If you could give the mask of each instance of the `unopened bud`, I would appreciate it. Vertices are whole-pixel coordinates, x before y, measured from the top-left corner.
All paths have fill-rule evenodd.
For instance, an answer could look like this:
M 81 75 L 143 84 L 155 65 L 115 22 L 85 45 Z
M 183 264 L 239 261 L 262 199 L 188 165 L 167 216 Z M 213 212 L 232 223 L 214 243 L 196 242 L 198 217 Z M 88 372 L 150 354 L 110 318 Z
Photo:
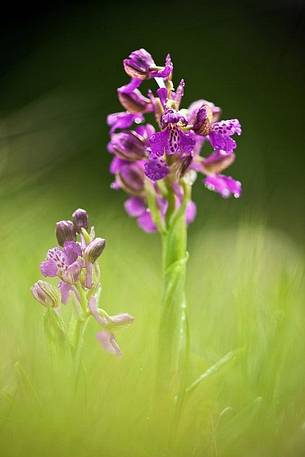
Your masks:
M 80 209 L 75 210 L 73 214 L 72 213 L 72 218 L 76 232 L 80 233 L 81 232 L 81 228 L 87 229 L 88 227 L 88 214 L 86 210 L 82 209 L 78 208 Z
M 134 51 L 130 54 L 128 58 L 124 59 L 123 64 L 125 71 L 131 78 L 144 79 L 148 78 L 150 68 L 155 67 L 155 63 L 152 57 L 145 49 L 141 48 L 141 49 Z
M 94 240 L 90 242 L 88 246 L 86 248 L 84 253 L 84 257 L 91 263 L 94 263 L 97 259 L 102 253 L 105 247 L 106 242 L 105 239 L 99 238 L 95 238 Z
M 47 307 L 55 307 L 58 305 L 59 301 L 59 290 L 46 281 L 40 280 L 35 283 L 31 289 L 32 294 L 33 296 L 38 302 Z
M 75 241 L 76 237 L 75 236 L 75 230 L 73 222 L 69 220 L 64 220 L 56 223 L 56 237 L 58 241 L 59 245 L 63 246 L 66 240 L 67 241 Z

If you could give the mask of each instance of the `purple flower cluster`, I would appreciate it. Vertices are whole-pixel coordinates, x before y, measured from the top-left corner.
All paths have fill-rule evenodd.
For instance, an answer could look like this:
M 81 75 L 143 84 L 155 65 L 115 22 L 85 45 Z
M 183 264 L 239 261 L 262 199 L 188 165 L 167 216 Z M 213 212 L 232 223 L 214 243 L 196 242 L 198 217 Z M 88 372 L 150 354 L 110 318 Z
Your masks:
M 183 194 L 182 178 L 190 173 L 192 183 L 199 172 L 204 175 L 203 182 L 207 188 L 218 193 L 223 197 L 233 196 L 237 198 L 241 195 L 241 182 L 221 173 L 235 160 L 236 143 L 232 136 L 241 134 L 241 126 L 237 119 L 220 121 L 221 109 L 212 103 L 205 100 L 199 100 L 191 104 L 187 110 L 180 107 L 184 92 L 185 83 L 182 79 L 175 90 L 172 82 L 173 66 L 170 56 L 168 55 L 163 66 L 157 66 L 152 57 L 144 48 L 131 53 L 122 63 L 131 81 L 118 89 L 118 99 L 126 111 L 111 114 L 107 117 L 111 138 L 107 148 L 113 157 L 110 169 L 115 178 L 112 188 L 125 190 L 130 196 L 124 206 L 129 215 L 136 218 L 140 227 L 149 232 L 157 230 L 148 206 L 147 195 L 147 181 L 152 184 L 161 219 L 166 217 L 169 205 L 169 193 L 174 194 L 176 208 L 181 205 Z M 144 80 L 155 79 L 158 86 L 155 95 L 150 89 L 145 96 L 139 89 Z M 195 202 L 189 201 L 186 211 L 187 223 L 192 222 L 196 214 Z M 158 130 L 149 123 L 143 124 L 147 113 L 154 116 Z M 207 142 L 213 150 L 207 157 L 200 154 L 202 148 Z
M 60 304 L 67 304 L 70 297 L 74 299 L 79 319 L 85 319 L 91 315 L 103 328 L 96 336 L 106 350 L 115 354 L 120 354 L 119 348 L 111 329 L 119 325 L 129 324 L 134 319 L 129 315 L 125 313 L 110 317 L 103 309 L 98 308 L 97 301 L 101 289 L 100 278 L 100 270 L 97 261 L 105 247 L 105 240 L 95 236 L 94 227 L 89 230 L 88 213 L 82 209 L 77 209 L 72 216 L 72 220 L 64 220 L 57 223 L 55 229 L 58 246 L 49 249 L 46 258 L 40 265 L 40 270 L 43 276 L 58 279 L 57 287 L 43 280 L 37 281 L 31 289 L 34 297 L 37 301 L 48 308 L 53 308 L 57 314 L 60 310 Z
M 78 209 L 73 213 L 72 217 L 73 221 L 67 220 L 60 221 L 56 225 L 56 235 L 59 246 L 49 249 L 45 260 L 41 263 L 40 268 L 42 274 L 46 277 L 56 277 L 60 280 L 58 286 L 61 293 L 61 303 L 66 304 L 75 284 L 80 283 L 83 288 L 91 290 L 94 286 L 94 263 L 101 254 L 105 246 L 105 240 L 101 238 L 96 238 L 93 230 L 88 235 L 88 216 L 86 210 Z M 76 238 L 79 237 L 79 242 Z

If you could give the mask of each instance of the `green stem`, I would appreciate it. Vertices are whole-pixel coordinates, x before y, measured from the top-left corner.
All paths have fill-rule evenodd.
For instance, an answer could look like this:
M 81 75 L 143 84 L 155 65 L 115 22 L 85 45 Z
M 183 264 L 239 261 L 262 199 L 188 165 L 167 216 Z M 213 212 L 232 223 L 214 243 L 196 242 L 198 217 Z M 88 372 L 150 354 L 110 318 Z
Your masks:
M 160 234 L 166 233 L 165 232 L 165 224 L 160 214 L 160 210 L 159 210 L 155 193 L 153 186 L 147 179 L 145 183 L 145 184 L 147 200 L 149 209 L 150 209 L 153 220 Z
M 179 209 L 175 211 L 169 219 L 167 229 L 161 236 L 162 240 L 163 268 L 163 277 L 164 285 L 159 333 L 157 379 L 157 395 L 160 401 L 158 407 L 163 409 L 167 417 L 175 415 L 177 421 L 180 415 L 183 402 L 186 384 L 187 369 L 189 354 L 189 341 L 187 319 L 187 307 L 185 293 L 186 265 L 188 257 L 187 248 L 187 229 L 185 212 L 189 197 L 189 187 L 185 186 L 184 200 Z
M 81 308 L 82 311 L 84 315 L 86 315 L 88 310 L 87 304 L 88 300 L 86 294 L 84 290 L 79 282 L 78 281 L 75 285 L 79 295 L 79 300 Z
M 77 389 L 79 379 L 81 372 L 81 355 L 84 341 L 84 337 L 87 326 L 89 320 L 88 305 L 88 298 L 80 283 L 76 283 L 75 286 L 79 294 L 79 298 L 80 312 L 77 313 L 77 317 L 74 321 L 74 324 L 72 328 L 72 353 L 74 368 L 75 389 Z
M 89 319 L 89 317 L 84 318 L 76 320 L 75 324 L 74 335 L 74 343 L 72 347 L 73 365 L 73 373 L 75 385 L 75 391 L 76 391 L 79 383 L 82 370 L 82 358 L 81 358 L 85 332 L 86 330 Z

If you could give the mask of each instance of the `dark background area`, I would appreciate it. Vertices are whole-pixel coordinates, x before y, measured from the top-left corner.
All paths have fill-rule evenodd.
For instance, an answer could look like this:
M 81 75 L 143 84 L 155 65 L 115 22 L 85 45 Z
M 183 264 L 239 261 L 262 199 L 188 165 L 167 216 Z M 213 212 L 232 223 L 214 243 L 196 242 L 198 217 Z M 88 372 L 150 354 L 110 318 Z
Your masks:
M 171 52 L 175 67 L 175 82 L 184 77 L 186 81 L 185 107 L 198 97 L 212 100 L 223 108 L 223 118 L 239 117 L 243 127 L 243 134 L 239 141 L 237 160 L 228 172 L 243 182 L 244 194 L 240 201 L 224 202 L 216 195 L 204 191 L 198 183 L 195 190 L 200 215 L 193 228 L 198 230 L 206 217 L 217 218 L 226 224 L 243 217 L 260 218 L 272 227 L 285 232 L 297 241 L 304 242 L 305 215 L 304 146 L 304 3 L 295 1 L 239 2 L 165 2 L 53 2 L 49 5 L 8 5 L 9 9 L 1 15 L 0 130 L 2 197 L 7 202 L 14 201 L 17 192 L 32 191 L 35 186 L 47 187 L 49 183 L 68 175 L 65 192 L 81 179 L 89 197 L 99 194 L 110 198 L 113 205 L 122 203 L 123 195 L 109 190 L 111 178 L 108 172 L 110 157 L 106 150 L 108 135 L 105 119 L 108 113 L 121 110 L 116 95 L 116 88 L 127 81 L 120 62 L 132 50 L 143 46 L 152 53 L 158 63 L 162 63 L 165 53 Z

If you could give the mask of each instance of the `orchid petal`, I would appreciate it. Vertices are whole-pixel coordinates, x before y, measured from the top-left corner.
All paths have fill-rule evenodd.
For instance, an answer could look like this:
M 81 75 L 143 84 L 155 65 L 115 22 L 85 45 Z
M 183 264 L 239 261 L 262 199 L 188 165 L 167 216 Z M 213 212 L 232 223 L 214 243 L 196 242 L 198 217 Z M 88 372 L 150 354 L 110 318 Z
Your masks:
M 47 259 L 49 260 L 43 261 L 40 265 L 40 270 L 43 275 L 47 277 L 55 277 L 57 273 L 57 265 L 55 261 L 51 259 Z
M 122 354 L 120 348 L 116 340 L 114 335 L 110 332 L 105 330 L 98 332 L 96 336 L 98 341 L 99 341 L 104 349 L 108 352 L 117 356 L 123 355 Z
M 146 211 L 146 207 L 144 201 L 139 197 L 132 197 L 125 201 L 124 206 L 126 211 L 129 216 L 134 217 L 138 217 L 140 216 Z

